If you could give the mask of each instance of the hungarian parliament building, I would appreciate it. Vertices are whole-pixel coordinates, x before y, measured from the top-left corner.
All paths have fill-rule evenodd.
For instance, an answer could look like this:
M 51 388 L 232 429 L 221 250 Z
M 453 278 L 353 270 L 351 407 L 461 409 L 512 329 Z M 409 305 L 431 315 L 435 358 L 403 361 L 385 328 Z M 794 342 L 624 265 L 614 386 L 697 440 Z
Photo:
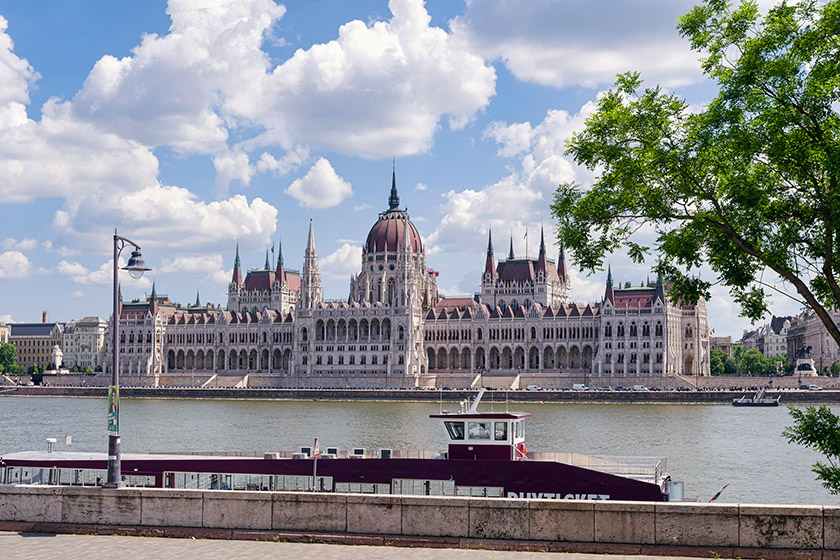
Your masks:
M 278 259 L 243 275 L 238 246 L 226 306 L 179 305 L 153 292 L 146 300 L 120 303 L 120 374 L 124 384 L 286 387 L 469 387 L 478 385 L 517 388 L 532 384 L 558 388 L 576 382 L 622 385 L 638 380 L 709 374 L 709 336 L 705 303 L 678 305 L 671 301 L 662 282 L 616 285 L 608 272 L 601 302 L 585 304 L 570 302 L 570 281 L 562 249 L 556 261 L 547 255 L 542 231 L 538 258 L 516 258 L 512 242 L 506 259 L 496 259 L 490 233 L 479 292 L 472 297 L 448 298 L 437 291 L 437 272 L 427 267 L 423 242 L 407 211 L 401 209 L 394 174 L 387 206 L 366 236 L 358 273 L 351 276 L 348 299 L 328 302 L 323 297 L 312 221 L 301 271 L 286 270 L 281 248 Z M 104 362 L 107 372 L 112 362 L 109 343 Z

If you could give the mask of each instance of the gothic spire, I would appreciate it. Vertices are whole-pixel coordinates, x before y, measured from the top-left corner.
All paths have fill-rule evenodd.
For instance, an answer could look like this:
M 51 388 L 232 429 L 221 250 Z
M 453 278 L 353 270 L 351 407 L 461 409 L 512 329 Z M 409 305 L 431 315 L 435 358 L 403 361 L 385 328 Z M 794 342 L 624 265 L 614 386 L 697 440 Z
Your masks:
M 567 278 L 567 271 L 564 250 L 561 244 L 559 253 L 557 267 L 558 275 L 564 282 Z
M 284 266 L 282 251 L 282 242 L 278 242 L 278 256 L 277 265 L 275 273 L 275 279 L 278 283 L 282 285 L 286 282 L 286 276 Z
M 241 285 L 243 280 L 242 275 L 240 259 L 239 254 L 239 246 L 237 242 L 236 249 L 236 254 L 234 268 L 231 283 L 234 285 Z
M 389 199 L 389 210 L 394 210 L 398 209 L 400 202 L 396 187 L 395 168 L 395 158 L 394 160 L 392 174 L 392 185 L 390 194 Z
M 265 270 L 270 270 L 269 250 L 266 250 L 266 257 L 265 264 L 264 266 Z
M 494 254 L 492 244 L 492 231 L 488 229 L 488 246 L 484 274 L 487 275 L 493 276 L 495 269 L 494 258 Z
M 195 307 L 199 307 L 201 306 L 200 301 L 199 291 L 197 290 L 196 300 L 195 303 Z
M 321 281 L 317 259 L 317 253 L 315 248 L 313 223 L 310 218 L 309 233 L 301 279 L 301 295 L 300 304 L 303 309 L 312 310 L 321 302 Z
M 547 269 L 548 271 L 547 262 L 546 249 L 544 239 L 544 233 L 542 225 L 541 227 L 541 237 L 539 251 L 537 270 L 542 272 L 543 274 L 547 275 Z
M 156 285 L 154 281 L 153 283 L 152 290 L 149 301 L 149 313 L 153 316 L 155 316 L 157 312 L 157 306 Z
M 515 256 L 514 255 L 513 241 L 513 237 L 511 233 L 510 244 L 510 249 L 509 253 L 508 260 L 514 260 Z
M 608 265 L 608 274 L 606 282 L 606 287 L 604 299 L 605 301 L 609 301 L 614 304 L 615 302 L 613 282 L 611 271 L 611 266 Z

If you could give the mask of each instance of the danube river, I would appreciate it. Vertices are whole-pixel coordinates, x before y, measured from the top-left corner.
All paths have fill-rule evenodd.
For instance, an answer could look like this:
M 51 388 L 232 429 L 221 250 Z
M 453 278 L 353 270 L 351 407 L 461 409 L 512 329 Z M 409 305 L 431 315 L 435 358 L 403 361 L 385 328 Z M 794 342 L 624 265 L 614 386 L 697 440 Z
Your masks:
M 821 456 L 802 447 L 788 444 L 781 433 L 792 422 L 787 408 L 736 408 L 724 405 L 612 404 L 516 404 L 510 405 L 510 410 L 531 412 L 534 416 L 526 421 L 526 445 L 530 451 L 574 451 L 593 455 L 665 457 L 673 479 L 684 481 L 687 499 L 706 501 L 728 483 L 718 502 L 839 505 L 840 501 L 816 482 L 810 466 Z M 169 451 L 263 451 L 296 449 L 311 444 L 316 436 L 324 446 L 377 448 L 441 449 L 445 447 L 443 428 L 427 417 L 440 411 L 439 403 L 246 401 L 242 400 L 167 400 L 121 399 L 122 452 Z M 45 437 L 58 438 L 57 450 L 63 450 L 64 434 L 71 434 L 73 451 L 107 451 L 106 401 L 92 398 L 1 397 L 0 402 L 0 454 L 14 451 L 46 449 Z M 484 400 L 481 408 L 503 410 L 505 405 Z M 456 403 L 444 403 L 443 408 L 455 410 Z

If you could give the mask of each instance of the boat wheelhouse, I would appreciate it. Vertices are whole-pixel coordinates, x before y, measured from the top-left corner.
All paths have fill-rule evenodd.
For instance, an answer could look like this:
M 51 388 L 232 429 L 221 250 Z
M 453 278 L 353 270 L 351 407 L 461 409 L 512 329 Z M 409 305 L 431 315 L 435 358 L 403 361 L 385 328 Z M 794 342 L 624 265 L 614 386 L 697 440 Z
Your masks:
M 663 459 L 645 460 L 595 457 L 572 453 L 528 452 L 525 447 L 524 421 L 531 414 L 511 412 L 477 412 L 483 389 L 472 403 L 464 402 L 458 412 L 442 412 L 429 416 L 441 422 L 448 437 L 447 451 L 379 450 L 326 448 L 327 454 L 319 455 L 311 446 L 295 452 L 187 454 L 143 454 L 123 453 L 122 458 L 122 480 L 126 486 L 213 490 L 300 491 L 528 498 L 662 501 L 681 497 L 681 486 L 671 484 Z M 99 485 L 107 478 L 107 454 L 53 451 L 51 447 L 45 452 L 19 452 L 0 456 L 0 484 Z

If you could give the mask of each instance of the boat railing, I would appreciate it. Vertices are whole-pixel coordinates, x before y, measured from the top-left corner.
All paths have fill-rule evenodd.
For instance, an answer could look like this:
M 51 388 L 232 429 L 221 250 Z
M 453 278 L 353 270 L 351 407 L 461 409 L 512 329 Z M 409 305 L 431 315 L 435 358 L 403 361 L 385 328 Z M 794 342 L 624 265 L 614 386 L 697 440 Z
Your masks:
M 529 459 L 539 461 L 554 461 L 633 479 L 651 483 L 658 484 L 667 476 L 667 462 L 665 458 L 649 457 L 594 456 L 577 453 L 559 452 L 532 452 L 527 453 Z
M 178 452 L 177 455 L 191 455 L 202 456 L 258 458 L 264 458 L 269 457 L 279 459 L 292 459 L 299 455 L 296 451 L 283 450 L 285 451 L 222 451 L 208 452 L 204 451 Z M 389 458 L 396 459 L 438 459 L 445 454 L 445 450 L 423 450 L 391 449 Z M 363 454 L 355 453 L 358 449 L 339 449 L 337 454 L 331 454 L 329 458 L 359 458 L 372 459 L 380 457 L 380 449 L 365 449 Z M 321 458 L 325 458 L 325 454 L 321 454 Z M 161 454 L 173 454 L 170 452 Z

